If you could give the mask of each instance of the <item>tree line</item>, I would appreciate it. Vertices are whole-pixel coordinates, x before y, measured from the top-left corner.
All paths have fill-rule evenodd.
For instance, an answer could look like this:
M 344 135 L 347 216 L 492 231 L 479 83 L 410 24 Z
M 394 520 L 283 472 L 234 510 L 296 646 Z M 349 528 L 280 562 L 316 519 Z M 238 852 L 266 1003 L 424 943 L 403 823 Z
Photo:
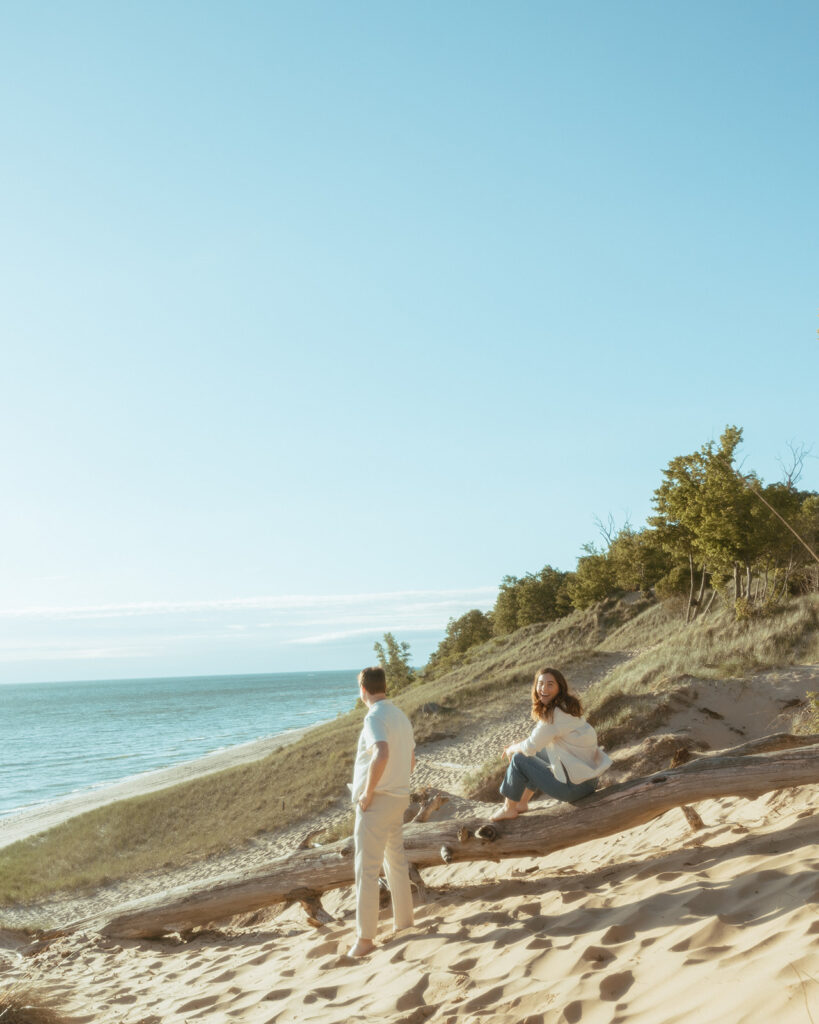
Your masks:
M 532 624 L 550 622 L 609 597 L 636 590 L 678 603 L 686 623 L 708 612 L 717 595 L 732 603 L 739 618 L 782 601 L 791 594 L 819 592 L 819 494 L 797 487 L 807 450 L 791 448 L 792 462 L 785 469 L 785 481 L 765 485 L 754 472 L 742 473 L 734 464 L 743 429 L 728 425 L 717 443 L 711 440 L 694 452 L 670 460 L 652 497 L 653 513 L 643 528 L 601 526 L 603 544 L 585 544 L 574 571 L 562 571 L 550 565 L 521 577 L 503 576 L 493 609 L 485 613 L 476 608 L 449 622 L 444 636 L 422 673 L 432 679 L 458 664 L 468 648 Z M 386 647 L 376 643 L 376 652 L 399 688 L 412 681 L 408 647 L 385 635 Z

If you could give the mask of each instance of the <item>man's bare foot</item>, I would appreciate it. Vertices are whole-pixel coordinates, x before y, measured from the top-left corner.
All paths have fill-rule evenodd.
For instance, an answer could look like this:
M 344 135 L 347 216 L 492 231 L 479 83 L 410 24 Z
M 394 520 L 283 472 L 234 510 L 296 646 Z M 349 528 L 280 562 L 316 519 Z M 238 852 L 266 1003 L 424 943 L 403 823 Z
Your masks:
M 372 940 L 359 938 L 347 955 L 351 957 L 357 958 L 366 956 L 374 950 L 375 944 Z
M 505 799 L 503 806 L 497 810 L 491 815 L 490 820 L 494 821 L 511 820 L 518 816 L 518 810 L 516 802 Z

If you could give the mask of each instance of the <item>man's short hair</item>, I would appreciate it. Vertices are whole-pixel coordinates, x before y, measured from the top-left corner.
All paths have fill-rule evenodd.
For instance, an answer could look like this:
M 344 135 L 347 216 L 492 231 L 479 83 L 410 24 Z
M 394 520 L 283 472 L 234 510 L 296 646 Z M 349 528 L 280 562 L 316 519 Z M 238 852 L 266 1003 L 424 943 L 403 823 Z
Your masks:
M 358 681 L 370 695 L 374 694 L 386 693 L 386 676 L 384 668 L 380 666 L 366 667 L 359 674 Z

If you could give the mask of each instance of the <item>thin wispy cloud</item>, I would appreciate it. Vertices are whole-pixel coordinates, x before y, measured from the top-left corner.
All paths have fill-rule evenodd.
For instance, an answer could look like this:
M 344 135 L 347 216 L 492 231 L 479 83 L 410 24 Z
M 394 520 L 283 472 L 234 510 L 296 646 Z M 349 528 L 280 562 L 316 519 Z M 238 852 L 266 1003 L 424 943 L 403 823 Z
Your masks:
M 182 615 L 226 611 L 292 611 L 347 609 L 357 606 L 384 604 L 416 604 L 426 607 L 461 607 L 464 601 L 486 603 L 494 598 L 496 587 L 481 587 L 463 590 L 374 592 L 358 594 L 324 595 L 295 595 L 222 598 L 200 601 L 162 601 L 76 606 L 33 606 L 0 610 L 0 619 L 101 619 L 164 615 Z
M 361 628 L 331 632 L 323 634 L 291 639 L 285 642 L 292 645 L 300 645 L 323 644 L 348 639 L 359 636 L 366 636 L 379 635 L 387 632 L 404 634 L 428 632 L 435 627 L 426 625 L 398 625 L 391 623 L 382 623 Z

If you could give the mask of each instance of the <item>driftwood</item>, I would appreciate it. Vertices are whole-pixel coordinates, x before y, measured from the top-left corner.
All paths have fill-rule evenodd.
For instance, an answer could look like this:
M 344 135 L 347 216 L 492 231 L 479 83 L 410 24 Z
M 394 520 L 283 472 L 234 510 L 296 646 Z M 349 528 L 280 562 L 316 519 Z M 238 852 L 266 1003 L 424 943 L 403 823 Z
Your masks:
M 410 820 L 415 823 L 427 822 L 431 814 L 438 810 L 444 803 L 448 802 L 449 797 L 441 793 L 437 793 L 426 796 L 420 808 L 417 812 Z
M 447 861 L 496 860 L 503 858 L 543 855 L 638 826 L 672 809 L 710 798 L 729 796 L 755 798 L 772 790 L 819 782 L 819 736 L 801 737 L 777 736 L 747 743 L 735 749 L 700 756 L 679 767 L 606 788 L 573 805 L 553 804 L 487 830 L 485 820 L 449 821 L 405 825 L 404 833 L 408 859 L 415 869 L 442 864 L 442 848 L 446 848 Z M 205 889 L 179 888 L 132 904 L 114 917 L 88 919 L 74 923 L 69 930 L 81 928 L 120 938 L 151 938 L 174 932 L 188 932 L 192 928 L 282 902 L 313 901 L 321 892 L 351 884 L 354 874 L 352 838 L 323 847 L 297 851 L 249 877 L 222 880 Z M 756 753 L 760 748 L 769 750 L 773 743 L 776 753 Z
M 684 747 L 680 748 L 671 760 L 670 765 L 672 769 L 684 764 L 697 757 L 716 757 L 728 752 L 733 756 L 743 756 L 789 749 L 819 743 L 819 735 L 798 736 L 787 733 L 780 733 L 765 736 L 752 740 L 723 752 L 692 752 Z M 680 808 L 693 832 L 706 827 L 705 823 L 697 811 L 692 806 L 684 805 Z
M 681 809 L 691 829 L 695 831 L 700 830 L 706 826 L 701 817 L 695 809 L 688 805 L 683 805 Z

